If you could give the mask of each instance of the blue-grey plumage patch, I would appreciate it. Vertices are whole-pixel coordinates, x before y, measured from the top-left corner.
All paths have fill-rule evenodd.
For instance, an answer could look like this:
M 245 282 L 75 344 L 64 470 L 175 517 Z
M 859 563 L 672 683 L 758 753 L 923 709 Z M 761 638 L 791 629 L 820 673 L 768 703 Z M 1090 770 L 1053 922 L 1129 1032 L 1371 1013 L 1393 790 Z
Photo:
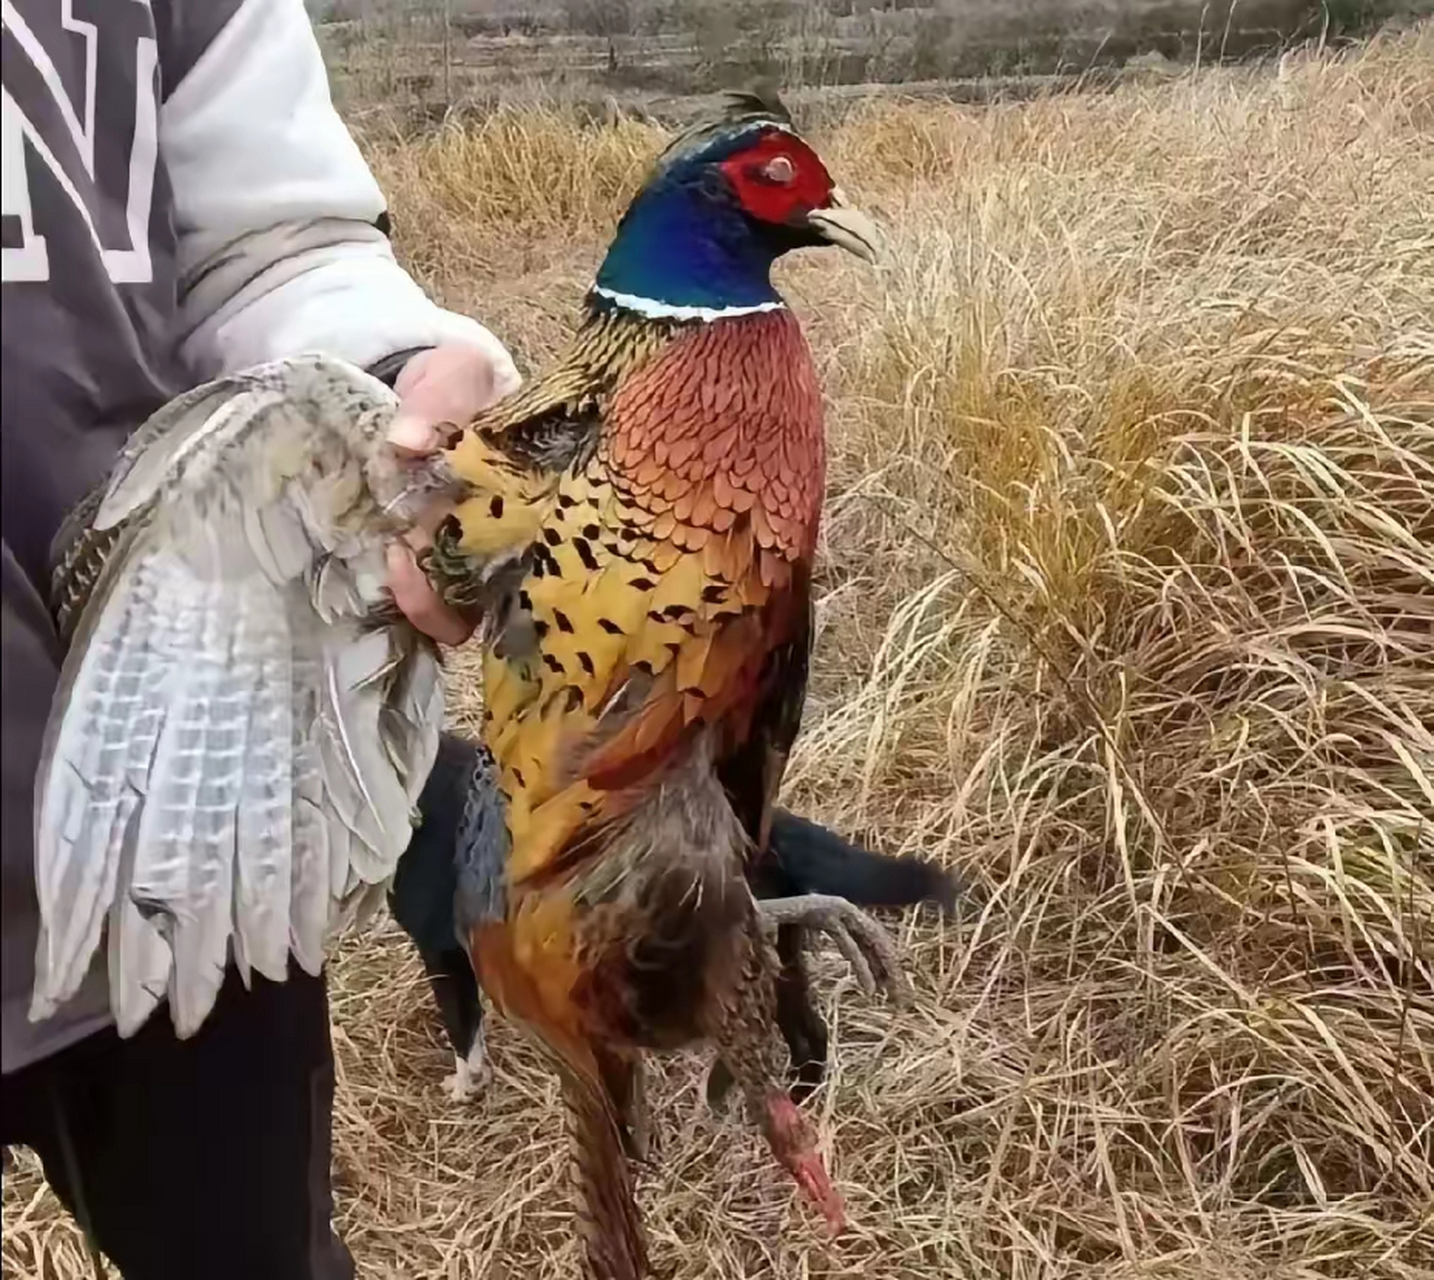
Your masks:
M 504 867 L 509 841 L 493 759 L 486 748 L 479 748 L 476 755 L 457 844 L 458 889 L 455 900 L 455 921 L 460 937 L 465 937 L 474 926 L 484 921 L 502 919 L 506 910 Z

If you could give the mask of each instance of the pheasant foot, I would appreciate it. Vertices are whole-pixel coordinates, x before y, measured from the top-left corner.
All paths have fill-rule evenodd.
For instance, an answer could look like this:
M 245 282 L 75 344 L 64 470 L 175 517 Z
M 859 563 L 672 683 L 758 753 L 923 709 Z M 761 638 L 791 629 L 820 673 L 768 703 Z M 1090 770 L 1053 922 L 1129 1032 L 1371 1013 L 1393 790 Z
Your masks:
M 757 905 L 767 928 L 790 924 L 823 931 L 828 934 L 851 965 L 863 990 L 870 995 L 881 989 L 901 1008 L 912 1000 L 912 988 L 899 959 L 896 944 L 888 932 L 879 922 L 846 899 L 834 895 L 809 894 L 792 897 L 760 900 Z
M 646 1091 L 646 1077 L 644 1062 L 639 1058 L 633 1064 L 630 1096 L 626 1110 L 624 1132 L 629 1155 L 638 1162 L 645 1163 L 650 1159 L 652 1147 L 652 1126 Z

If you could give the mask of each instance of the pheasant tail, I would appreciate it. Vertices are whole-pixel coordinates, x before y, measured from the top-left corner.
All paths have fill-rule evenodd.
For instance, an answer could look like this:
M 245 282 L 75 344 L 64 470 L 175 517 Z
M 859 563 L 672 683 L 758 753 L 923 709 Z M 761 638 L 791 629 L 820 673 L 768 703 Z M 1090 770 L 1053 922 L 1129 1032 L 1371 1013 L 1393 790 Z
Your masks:
M 624 1145 L 617 1106 L 595 1071 L 592 1075 L 565 1059 L 561 1069 L 563 1097 L 567 1111 L 585 1249 L 593 1280 L 639 1280 L 647 1274 L 647 1256 L 644 1235 L 636 1206 L 632 1176 Z

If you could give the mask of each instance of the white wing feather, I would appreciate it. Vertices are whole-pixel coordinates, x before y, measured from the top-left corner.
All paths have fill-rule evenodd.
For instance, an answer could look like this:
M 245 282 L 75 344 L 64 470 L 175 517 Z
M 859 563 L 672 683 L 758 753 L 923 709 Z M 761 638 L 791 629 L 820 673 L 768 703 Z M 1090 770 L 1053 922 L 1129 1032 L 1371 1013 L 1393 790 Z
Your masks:
M 44 1018 L 76 991 L 107 927 L 112 1008 L 121 1034 L 132 1034 L 164 998 L 181 1037 L 196 1031 L 213 1004 L 228 963 L 282 981 L 291 954 L 305 971 L 318 973 L 330 932 L 377 897 L 410 838 L 412 808 L 434 759 L 444 703 L 441 675 L 433 650 L 363 626 L 361 619 L 380 594 L 387 527 L 366 481 L 365 464 L 397 404 L 389 388 L 340 360 L 303 356 L 210 383 L 164 407 L 136 436 L 115 469 L 94 526 L 131 521 L 85 611 L 66 662 L 37 782 L 36 874 L 41 920 L 31 1018 Z

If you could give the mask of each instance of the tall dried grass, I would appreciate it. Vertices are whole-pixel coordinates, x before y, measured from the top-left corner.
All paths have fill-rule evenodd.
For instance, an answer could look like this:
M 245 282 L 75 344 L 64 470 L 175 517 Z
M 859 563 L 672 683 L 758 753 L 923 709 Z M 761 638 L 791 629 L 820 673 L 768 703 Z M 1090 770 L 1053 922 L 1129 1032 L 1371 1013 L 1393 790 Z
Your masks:
M 705 1113 L 695 1061 L 667 1063 L 656 1093 L 659 1156 L 640 1187 L 657 1256 L 679 1276 L 1335 1278 L 1428 1279 L 1434 1271 L 1434 29 L 1337 57 L 1312 54 L 1274 71 L 1207 71 L 1172 84 L 977 111 L 873 104 L 817 139 L 845 187 L 888 222 L 894 263 L 877 276 L 826 253 L 783 269 L 825 369 L 833 447 L 814 687 L 787 794 L 797 806 L 885 849 L 932 852 L 985 889 L 961 923 L 905 922 L 919 1006 L 904 1016 L 863 1001 L 837 963 L 822 966 L 836 1038 L 836 1073 L 815 1107 L 857 1224 L 854 1237 L 825 1242 L 740 1124 Z M 334 972 L 341 1222 L 367 1276 L 576 1276 L 553 1086 L 513 1033 L 495 1027 L 496 1082 L 486 1099 L 456 1110 L 437 1091 L 446 1056 L 413 959 L 392 927 L 346 945 Z M 532 365 L 555 350 L 613 219 L 659 139 L 647 126 L 578 129 L 559 113 L 527 111 L 400 145 L 371 139 L 408 259 L 438 293 L 490 320 Z M 15 1275 L 82 1275 L 73 1233 L 25 1172 L 6 1188 L 6 1260 Z

